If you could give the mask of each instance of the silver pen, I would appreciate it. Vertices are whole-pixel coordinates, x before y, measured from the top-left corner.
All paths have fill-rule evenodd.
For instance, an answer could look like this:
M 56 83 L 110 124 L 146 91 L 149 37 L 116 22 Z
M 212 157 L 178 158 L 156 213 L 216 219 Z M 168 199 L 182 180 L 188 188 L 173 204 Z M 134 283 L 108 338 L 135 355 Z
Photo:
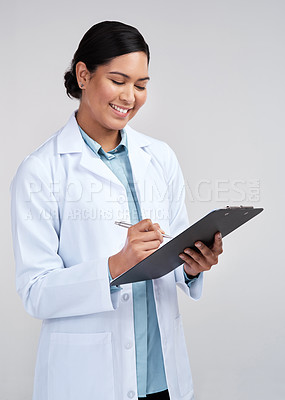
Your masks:
M 128 228 L 132 226 L 132 224 L 122 221 L 115 221 L 115 224 L 122 227 Z M 172 239 L 172 237 L 166 234 L 162 234 L 163 237 L 165 238 Z

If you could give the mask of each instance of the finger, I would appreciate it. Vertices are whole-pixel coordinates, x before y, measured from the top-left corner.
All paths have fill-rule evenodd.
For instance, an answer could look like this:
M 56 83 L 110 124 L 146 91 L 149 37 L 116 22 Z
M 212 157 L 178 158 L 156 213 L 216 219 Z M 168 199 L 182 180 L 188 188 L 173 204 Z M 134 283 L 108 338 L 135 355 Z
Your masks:
M 154 253 L 156 249 L 152 249 L 154 250 L 148 250 L 144 252 L 144 258 L 143 259 Z
M 153 231 L 153 232 L 157 231 L 161 233 L 161 235 L 159 235 L 159 239 L 161 240 L 162 243 L 163 239 L 162 234 L 166 233 L 163 231 L 158 223 L 151 223 L 153 222 L 149 219 L 145 219 L 134 225 L 136 228 L 137 230 L 138 228 L 140 232 L 149 232 Z
M 155 229 L 159 230 L 163 235 L 165 232 L 160 226 L 158 223 L 154 223 L 153 225 L 154 229 Z
M 153 241 L 142 242 L 139 247 L 141 251 L 155 250 L 158 249 L 161 244 L 162 243 L 158 240 L 151 240 Z
M 159 240 L 161 244 L 163 242 L 163 238 L 162 233 L 158 230 L 152 230 L 154 231 L 149 231 L 141 233 L 141 240 L 145 242 Z
M 132 244 L 132 246 L 137 246 L 141 247 L 142 242 L 143 243 L 155 242 L 159 242 L 158 246 L 155 243 L 155 247 L 157 247 L 163 242 L 163 237 L 160 231 L 159 230 L 151 231 L 140 231 L 129 228 L 128 238 L 128 242 Z M 153 245 L 151 245 L 151 248 L 153 248 Z
M 198 264 L 190 257 L 184 253 L 180 253 L 179 256 L 184 262 L 184 266 L 185 272 L 189 275 L 195 276 L 196 275 L 200 272 L 202 271 L 202 270 L 199 264 Z
M 206 246 L 203 242 L 198 241 L 198 242 L 195 243 L 195 245 L 202 255 L 205 258 L 209 260 L 214 260 L 216 256 L 210 248 Z
M 212 251 L 216 254 L 218 254 L 218 255 L 223 253 L 223 249 L 222 234 L 219 232 L 218 231 L 215 235 L 214 243 L 212 247 Z
M 146 230 L 149 231 L 154 231 L 158 230 L 162 233 L 165 233 L 161 228 L 159 224 L 157 223 L 151 223 Z
M 137 255 L 136 260 L 132 266 L 133 266 L 142 261 L 147 257 L 152 254 L 157 250 L 155 249 L 144 249 L 146 250 L 140 249 L 139 253 Z
M 214 254 L 204 245 L 203 251 L 207 254 L 206 255 L 199 253 L 192 249 L 188 248 L 187 248 L 183 251 L 189 256 L 198 264 L 204 269 L 202 270 L 209 270 L 212 265 L 216 263 L 216 260 Z
M 153 228 L 153 224 L 151 220 L 152 219 L 144 219 L 139 222 L 128 229 L 136 228 L 135 229 L 140 231 L 141 232 L 149 231 L 150 230 L 154 230 Z

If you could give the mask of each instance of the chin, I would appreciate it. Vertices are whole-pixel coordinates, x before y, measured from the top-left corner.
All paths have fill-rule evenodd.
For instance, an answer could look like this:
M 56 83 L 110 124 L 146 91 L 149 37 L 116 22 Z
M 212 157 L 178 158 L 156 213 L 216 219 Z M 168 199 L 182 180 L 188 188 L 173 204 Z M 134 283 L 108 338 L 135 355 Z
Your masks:
M 120 130 L 124 128 L 127 124 L 129 121 L 129 119 L 125 121 L 116 121 L 118 122 L 108 124 L 108 129 L 113 130 Z

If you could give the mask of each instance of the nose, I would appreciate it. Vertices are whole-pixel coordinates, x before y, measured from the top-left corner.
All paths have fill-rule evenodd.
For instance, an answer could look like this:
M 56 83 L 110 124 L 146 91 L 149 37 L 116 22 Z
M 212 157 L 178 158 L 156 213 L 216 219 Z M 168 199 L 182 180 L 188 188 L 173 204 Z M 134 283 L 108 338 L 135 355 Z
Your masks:
M 126 103 L 131 105 L 132 104 L 135 102 L 135 94 L 133 85 L 129 84 L 131 85 L 123 85 L 122 88 L 119 98 L 120 98 L 120 100 Z

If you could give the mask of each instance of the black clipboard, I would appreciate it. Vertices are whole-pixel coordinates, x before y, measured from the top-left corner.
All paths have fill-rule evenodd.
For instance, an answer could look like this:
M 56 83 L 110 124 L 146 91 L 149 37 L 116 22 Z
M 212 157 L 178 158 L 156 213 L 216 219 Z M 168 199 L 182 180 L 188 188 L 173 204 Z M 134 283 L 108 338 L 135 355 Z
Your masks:
M 215 233 L 219 231 L 224 237 L 263 211 L 263 208 L 245 207 L 241 206 L 239 207 L 228 207 L 215 210 L 211 212 L 177 236 L 170 240 L 150 255 L 127 271 L 117 277 L 110 282 L 111 286 L 148 280 L 158 278 L 168 273 L 183 263 L 179 256 L 186 247 L 197 249 L 194 244 L 198 239 L 208 246 L 212 244 Z

